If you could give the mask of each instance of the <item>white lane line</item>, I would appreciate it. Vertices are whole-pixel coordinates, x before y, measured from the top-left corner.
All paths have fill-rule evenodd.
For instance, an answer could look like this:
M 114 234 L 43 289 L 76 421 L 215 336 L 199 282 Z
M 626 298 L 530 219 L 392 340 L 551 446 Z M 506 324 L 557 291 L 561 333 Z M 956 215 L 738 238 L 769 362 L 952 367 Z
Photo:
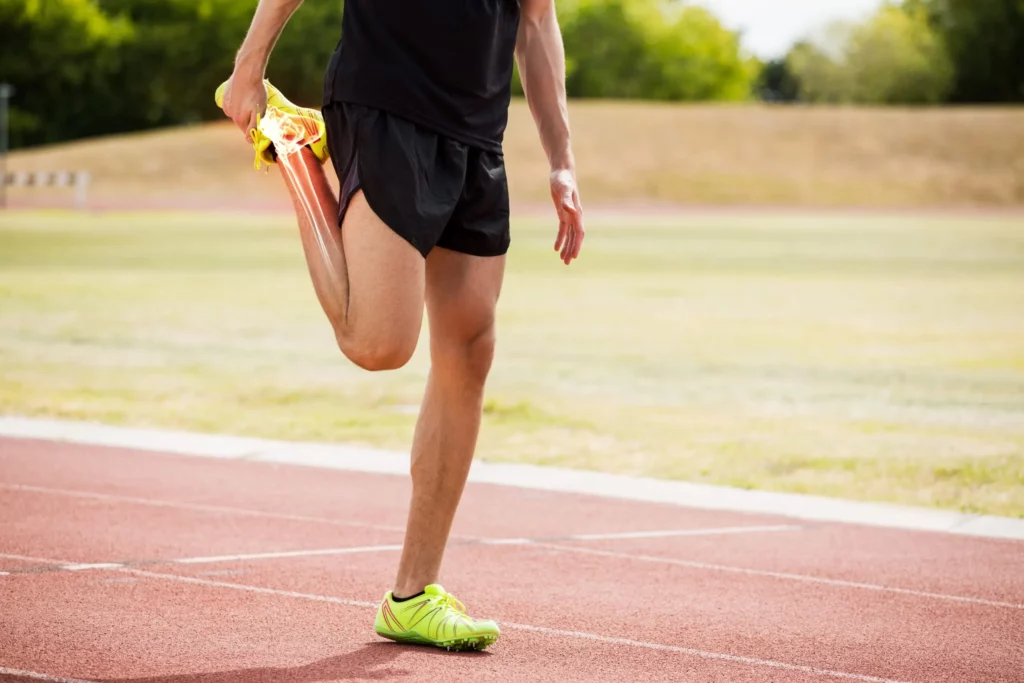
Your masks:
M 796 525 L 773 525 L 771 526 L 750 526 L 671 530 L 592 534 L 579 534 L 562 537 L 567 540 L 580 541 L 603 540 L 619 540 L 642 539 L 713 535 L 725 535 L 749 533 L 761 533 L 791 531 L 798 531 L 804 528 Z
M 80 563 L 63 560 L 56 560 L 16 554 L 4 553 L 0 553 L 0 559 L 9 559 L 44 565 L 64 571 L 81 571 L 103 569 L 118 569 L 124 567 L 124 563 L 101 562 L 103 563 Z M 12 572 L 0 572 L 0 575 L 12 575 Z
M 62 560 L 50 558 L 42 558 L 35 556 L 27 556 L 15 554 L 0 553 L 0 559 L 11 559 L 18 560 L 35 564 L 46 565 L 58 567 L 73 565 L 79 564 L 69 560 Z
M 812 674 L 827 677 L 861 681 L 868 683 L 906 683 L 901 681 L 771 660 L 694 649 L 671 645 L 604 636 L 592 633 L 562 630 L 511 622 L 500 622 L 501 626 L 516 630 L 560 637 L 581 639 L 622 646 L 672 652 L 701 658 Z M 147 577 L 277 596 L 358 607 L 376 608 L 379 603 L 352 600 L 320 595 L 272 589 L 229 582 L 217 581 L 131 569 L 120 570 Z
M 402 544 L 382 544 L 377 545 L 305 550 L 275 551 L 256 553 L 164 559 L 126 563 L 112 562 L 90 563 L 59 563 L 58 568 L 65 571 L 83 571 L 97 569 L 116 569 L 130 565 L 150 564 L 154 565 L 169 564 L 189 565 L 330 556 L 367 553 L 401 551 Z M 594 534 L 560 537 L 556 540 L 594 540 L 706 535 L 798 530 L 802 527 L 790 526 L 731 527 L 604 534 Z M 458 545 L 538 545 L 548 539 L 542 538 L 476 538 Z
M 128 568 L 118 570 L 136 575 L 155 579 L 166 580 L 205 586 L 225 588 L 261 594 L 315 601 L 362 608 L 378 608 L 378 603 L 289 591 L 266 588 L 244 584 L 155 572 L 144 570 Z
M 65 571 L 81 571 L 103 569 L 118 569 L 124 567 L 125 565 L 121 563 L 115 563 L 106 562 L 102 563 L 84 563 L 80 564 L 76 563 L 63 565 L 61 568 Z
M 402 550 L 402 545 L 382 545 L 325 549 L 288 551 L 202 557 L 182 558 L 165 561 L 169 563 L 187 565 L 226 562 L 308 557 L 327 556 Z
M 53 683 L 96 683 L 89 680 L 65 677 L 30 671 L 3 667 L 0 667 L 0 675 L 6 675 L 52 682 Z
M 591 633 L 548 628 L 510 622 L 501 622 L 499 626 L 530 632 L 561 637 L 582 639 L 617 645 L 684 654 L 701 658 L 813 674 L 819 676 L 861 681 L 868 683 L 906 683 L 897 680 L 776 661 L 709 651 L 622 638 L 603 636 Z
M 673 565 L 697 569 L 767 577 L 785 580 L 819 584 L 837 587 L 867 590 L 949 601 L 960 602 L 1001 608 L 1024 609 L 1024 604 L 997 601 L 974 597 L 938 593 L 895 587 L 799 574 L 763 570 L 678 559 L 601 550 L 583 547 L 546 543 L 537 543 L 538 546 L 569 552 L 644 562 Z
M 161 562 L 179 564 L 203 564 L 224 562 L 262 560 L 340 555 L 379 552 L 399 551 L 403 548 L 401 544 L 380 545 L 272 552 L 172 559 Z M 593 534 L 559 537 L 559 540 L 594 540 L 667 537 L 672 536 L 687 536 L 767 532 L 799 530 L 799 526 L 755 526 L 753 527 L 731 527 L 643 532 L 633 532 L 606 534 Z M 541 538 L 482 538 L 459 544 L 467 546 L 478 545 L 534 545 L 541 544 L 546 540 Z
M 16 554 L 4 553 L 0 553 L 0 559 L 8 559 L 27 562 L 36 564 L 53 565 L 73 564 L 74 563 L 63 561 L 54 561 L 35 557 Z
M 525 538 L 482 538 L 477 540 L 472 544 L 485 545 L 525 545 L 537 542 L 533 539 Z
M 404 532 L 403 527 L 367 523 L 300 515 L 270 512 L 236 507 L 168 501 L 155 499 L 107 494 L 84 491 L 59 489 L 30 485 L 0 483 L 0 489 L 29 492 L 114 502 L 128 503 L 148 506 L 217 513 L 326 524 L 338 526 L 366 528 L 385 531 Z

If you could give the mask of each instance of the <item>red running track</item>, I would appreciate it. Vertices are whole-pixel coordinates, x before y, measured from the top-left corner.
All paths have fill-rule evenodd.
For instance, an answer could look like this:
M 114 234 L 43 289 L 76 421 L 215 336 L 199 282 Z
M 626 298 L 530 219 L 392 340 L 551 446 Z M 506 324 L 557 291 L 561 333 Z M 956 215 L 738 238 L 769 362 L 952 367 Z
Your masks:
M 309 683 L 340 680 L 409 681 L 690 681 L 699 682 L 884 681 L 923 682 L 1024 681 L 1024 543 L 791 520 L 472 484 L 466 491 L 444 567 L 443 582 L 477 614 L 499 620 L 504 637 L 488 652 L 457 654 L 388 643 L 372 634 L 373 606 L 393 580 L 409 486 L 406 478 L 233 460 L 206 459 L 26 440 L 0 439 L 0 646 L 0 681 L 68 680 L 161 683 Z

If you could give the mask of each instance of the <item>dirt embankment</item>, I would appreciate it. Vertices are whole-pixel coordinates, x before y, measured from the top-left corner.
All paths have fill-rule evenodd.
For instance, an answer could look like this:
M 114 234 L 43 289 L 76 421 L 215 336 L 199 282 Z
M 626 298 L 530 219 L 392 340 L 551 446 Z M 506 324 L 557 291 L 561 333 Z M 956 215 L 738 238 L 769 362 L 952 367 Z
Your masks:
M 1024 108 L 865 109 L 861 108 L 699 105 L 670 105 L 643 103 L 573 102 L 570 107 L 583 196 L 590 205 L 714 205 L 844 207 L 1018 207 L 1024 205 Z M 89 170 L 94 179 L 88 202 L 95 207 L 286 208 L 289 202 L 274 169 L 267 174 L 253 171 L 251 152 L 229 122 L 96 139 L 12 153 L 7 165 L 10 170 Z M 512 104 L 505 146 L 513 203 L 524 206 L 547 203 L 547 169 L 526 104 L 518 100 Z M 8 190 L 12 205 L 69 203 L 71 191 L 29 188 Z

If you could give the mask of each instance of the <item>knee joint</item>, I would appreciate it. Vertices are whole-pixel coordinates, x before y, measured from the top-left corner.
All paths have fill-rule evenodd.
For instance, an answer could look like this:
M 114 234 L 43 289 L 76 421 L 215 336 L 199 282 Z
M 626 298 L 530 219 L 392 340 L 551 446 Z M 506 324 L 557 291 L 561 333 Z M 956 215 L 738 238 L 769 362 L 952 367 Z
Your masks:
M 442 348 L 436 349 L 434 361 L 435 365 L 441 365 L 450 371 L 455 371 L 473 383 L 483 384 L 489 373 L 494 356 L 495 348 L 495 339 L 494 328 L 492 326 L 472 337 L 456 340 L 445 340 L 438 345 Z
M 362 369 L 375 372 L 399 369 L 408 363 L 415 350 L 415 341 L 410 342 L 403 339 L 354 339 L 338 334 L 337 339 L 339 347 L 345 356 Z

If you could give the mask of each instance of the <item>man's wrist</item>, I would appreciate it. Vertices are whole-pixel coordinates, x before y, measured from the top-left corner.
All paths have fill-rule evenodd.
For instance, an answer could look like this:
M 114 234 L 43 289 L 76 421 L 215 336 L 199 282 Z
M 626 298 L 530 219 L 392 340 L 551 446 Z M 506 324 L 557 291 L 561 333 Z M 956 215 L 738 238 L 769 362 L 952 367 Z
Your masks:
M 240 52 L 237 57 L 234 68 L 234 78 L 246 82 L 258 83 L 263 81 L 265 70 L 265 61 L 250 53 Z
M 575 175 L 575 162 L 571 151 L 569 151 L 560 155 L 551 157 L 550 162 L 550 169 L 553 174 L 559 171 L 567 170 Z

